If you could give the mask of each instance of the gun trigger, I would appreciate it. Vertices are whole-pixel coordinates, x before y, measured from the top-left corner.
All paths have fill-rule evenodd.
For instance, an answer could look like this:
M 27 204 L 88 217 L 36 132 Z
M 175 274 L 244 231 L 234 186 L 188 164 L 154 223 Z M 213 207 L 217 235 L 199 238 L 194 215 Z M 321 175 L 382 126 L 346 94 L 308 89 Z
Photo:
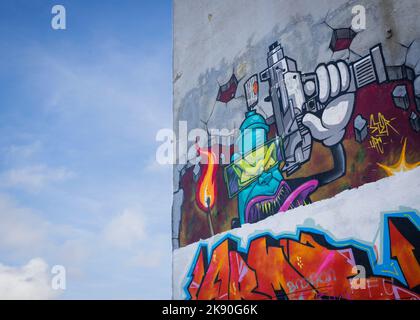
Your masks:
M 271 100 L 271 96 L 268 96 L 264 98 L 265 103 L 266 102 L 270 102 Z

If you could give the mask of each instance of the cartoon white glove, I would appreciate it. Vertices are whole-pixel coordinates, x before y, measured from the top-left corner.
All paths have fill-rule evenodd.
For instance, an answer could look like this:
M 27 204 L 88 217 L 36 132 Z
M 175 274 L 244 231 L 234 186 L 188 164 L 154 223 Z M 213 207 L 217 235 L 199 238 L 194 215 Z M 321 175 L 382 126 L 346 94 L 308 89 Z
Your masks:
M 354 92 L 348 92 L 350 85 L 350 71 L 348 65 L 342 61 L 326 64 L 322 64 L 317 67 L 316 71 L 319 87 L 319 93 L 318 97 L 320 102 L 324 104 L 328 101 L 320 118 L 311 112 L 304 115 L 302 122 L 310 131 L 313 138 L 320 141 L 326 146 L 331 146 L 336 144 L 341 141 L 345 134 L 345 130 L 353 112 L 354 102 Z M 312 87 L 305 84 L 305 87 Z

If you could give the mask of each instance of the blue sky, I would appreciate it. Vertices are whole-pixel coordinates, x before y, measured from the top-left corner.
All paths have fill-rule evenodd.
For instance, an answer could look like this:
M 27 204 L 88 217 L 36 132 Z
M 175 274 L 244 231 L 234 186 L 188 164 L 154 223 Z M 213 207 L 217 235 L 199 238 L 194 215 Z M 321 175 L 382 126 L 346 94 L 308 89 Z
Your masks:
M 171 86 L 172 44 L 171 1 L 62 0 L 58 1 L 36 0 L 27 1 L 3 0 L 0 4 L 0 151 L 0 297 L 13 286 L 11 295 L 29 291 L 18 275 L 34 272 L 39 279 L 39 288 L 33 288 L 34 296 L 60 298 L 170 298 L 171 247 L 170 214 L 172 188 L 171 168 L 155 164 L 156 132 L 161 128 L 172 128 Z M 51 293 L 43 285 L 52 265 L 64 265 L 67 272 L 67 290 Z M 67 30 L 52 30 L 51 25 L 51 9 L 56 3 L 66 7 Z

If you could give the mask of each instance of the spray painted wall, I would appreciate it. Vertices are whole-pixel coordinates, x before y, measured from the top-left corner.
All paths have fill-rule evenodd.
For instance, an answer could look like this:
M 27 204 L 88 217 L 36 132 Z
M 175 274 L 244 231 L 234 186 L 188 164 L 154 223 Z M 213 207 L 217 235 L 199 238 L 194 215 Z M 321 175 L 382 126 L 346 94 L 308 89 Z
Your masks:
M 418 181 L 420 156 L 420 24 L 415 13 L 420 11 L 420 3 L 416 1 L 289 1 L 187 1 L 174 1 L 174 127 L 176 134 L 174 177 L 173 228 L 174 268 L 174 297 L 196 299 L 305 299 L 338 298 L 355 299 L 374 298 L 409 299 L 418 297 L 420 280 L 419 258 L 417 254 L 420 198 L 414 189 L 390 184 L 391 176 L 398 174 L 408 184 Z M 351 215 L 359 218 L 343 222 L 347 211 L 324 205 L 319 208 L 318 201 L 326 199 L 344 207 L 364 199 L 366 207 Z M 316 222 L 301 219 L 313 213 L 316 208 L 323 211 Z M 362 288 L 366 281 L 381 283 L 373 289 Z M 378 192 L 380 184 L 386 186 L 388 193 Z M 367 183 L 378 186 L 364 189 Z

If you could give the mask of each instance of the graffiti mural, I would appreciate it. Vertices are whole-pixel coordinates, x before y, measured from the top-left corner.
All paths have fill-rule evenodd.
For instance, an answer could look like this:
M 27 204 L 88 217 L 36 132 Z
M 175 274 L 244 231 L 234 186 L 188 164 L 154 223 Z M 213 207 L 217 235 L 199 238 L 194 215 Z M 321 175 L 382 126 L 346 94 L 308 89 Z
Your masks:
M 220 232 L 239 227 L 246 223 L 255 223 L 275 214 L 333 196 L 339 192 L 381 179 L 395 172 L 404 171 L 417 167 L 420 163 L 420 149 L 418 109 L 414 86 L 415 72 L 407 65 L 387 66 L 381 43 L 371 47 L 366 55 L 352 61 L 336 60 L 319 64 L 311 74 L 301 72 L 296 61 L 287 54 L 287 50 L 277 41 L 267 48 L 267 68 L 246 78 L 242 84 L 245 114 L 234 143 L 228 145 L 210 144 L 207 149 L 212 151 L 216 160 L 229 159 L 216 164 L 202 163 L 186 169 L 180 179 L 180 188 L 184 193 L 181 209 L 182 214 L 179 229 L 179 245 L 183 246 Z M 225 87 L 227 91 L 219 90 L 217 101 L 226 96 L 234 99 L 240 80 L 233 74 Z M 202 200 L 202 174 L 212 171 L 212 196 Z M 261 101 L 271 104 L 272 115 L 267 117 L 257 109 Z M 211 200 L 210 209 L 206 204 L 206 200 Z
M 200 245 L 189 272 L 184 290 L 188 299 L 343 299 L 381 299 L 416 300 L 420 299 L 420 279 L 419 234 L 420 220 L 417 212 L 383 214 L 382 253 L 382 262 L 378 263 L 378 248 L 354 240 L 346 241 L 336 241 L 326 233 L 312 228 L 298 228 L 296 235 L 285 235 L 277 236 L 267 233 L 260 234 L 250 239 L 246 248 L 240 248 L 240 239 L 227 235 L 210 248 L 205 245 Z
M 420 9 L 419 1 L 407 0 L 404 5 L 391 0 L 386 3 L 347 1 L 284 7 L 283 1 L 265 0 L 257 6 L 251 1 L 237 9 L 237 15 L 225 17 L 227 5 L 213 6 L 211 2 L 202 0 L 211 14 L 211 19 L 194 16 L 194 25 L 201 26 L 187 35 L 181 18 L 175 44 L 174 74 L 183 73 L 183 78 L 174 85 L 174 122 L 187 121 L 192 133 L 188 138 L 187 161 L 174 165 L 173 236 L 173 294 L 176 299 L 259 299 L 280 300 L 367 299 L 418 300 L 420 296 L 419 216 L 420 130 L 420 37 L 417 17 L 409 14 Z M 231 39 L 232 21 L 242 26 Z M 245 16 L 253 23 L 239 22 Z M 189 14 L 189 6 L 185 4 L 184 12 Z M 192 131 L 196 128 L 207 136 Z

